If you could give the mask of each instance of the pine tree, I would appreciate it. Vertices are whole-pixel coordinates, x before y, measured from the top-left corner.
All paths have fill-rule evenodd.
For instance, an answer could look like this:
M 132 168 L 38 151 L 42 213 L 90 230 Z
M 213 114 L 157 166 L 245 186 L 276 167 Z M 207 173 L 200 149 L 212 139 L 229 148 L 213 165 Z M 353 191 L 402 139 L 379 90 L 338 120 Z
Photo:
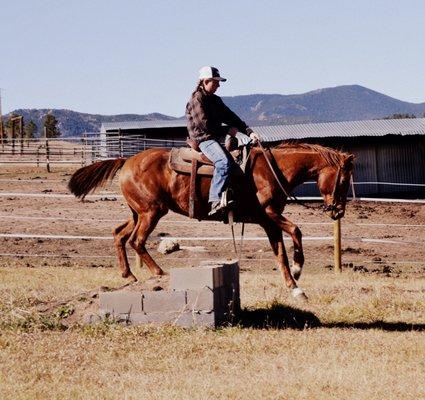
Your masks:
M 58 122 L 54 115 L 51 114 L 47 114 L 43 119 L 43 125 L 42 123 L 43 128 L 47 128 L 45 130 L 46 138 L 55 138 L 60 137 L 61 133 L 57 126 Z M 44 131 L 43 134 L 44 136 Z
M 37 133 L 37 127 L 35 123 L 31 120 L 25 124 L 24 131 L 24 135 L 26 139 L 30 139 L 34 138 L 36 133 Z

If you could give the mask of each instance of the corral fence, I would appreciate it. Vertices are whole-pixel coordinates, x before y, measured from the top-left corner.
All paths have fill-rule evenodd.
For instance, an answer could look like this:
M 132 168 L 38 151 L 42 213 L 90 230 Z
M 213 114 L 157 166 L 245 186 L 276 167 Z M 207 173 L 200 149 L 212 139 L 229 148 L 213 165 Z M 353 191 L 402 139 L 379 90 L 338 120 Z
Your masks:
M 187 146 L 184 140 L 164 139 L 156 139 L 148 138 L 144 135 L 124 135 L 119 132 L 115 134 L 103 134 L 95 131 L 94 133 L 85 133 L 80 137 L 50 138 L 28 139 L 22 137 L 10 138 L 3 141 L 0 151 L 0 164 L 30 164 L 38 166 L 45 166 L 49 173 L 53 164 L 73 164 L 84 166 L 100 160 L 122 157 L 128 157 L 146 149 L 154 147 L 170 148 Z M 425 184 L 412 182 L 391 182 L 357 180 L 355 175 L 348 195 L 353 198 L 373 197 L 395 197 L 387 194 L 403 194 L 403 198 L 415 198 L 424 199 Z M 306 182 L 295 190 L 294 194 L 306 200 L 315 200 L 320 195 L 315 182 Z M 379 194 L 379 196 L 373 196 L 373 194 Z
M 0 164 L 34 164 L 38 166 L 45 165 L 48 172 L 52 164 L 78 164 L 82 166 L 101 160 L 120 157 L 128 157 L 146 149 L 154 147 L 160 147 L 167 148 L 184 146 L 186 142 L 179 140 L 172 140 L 150 139 L 143 136 L 126 136 L 122 135 L 110 136 L 102 136 L 97 133 L 86 133 L 79 137 L 51 138 L 28 139 L 24 138 L 13 138 L 3 142 L 0 151 Z

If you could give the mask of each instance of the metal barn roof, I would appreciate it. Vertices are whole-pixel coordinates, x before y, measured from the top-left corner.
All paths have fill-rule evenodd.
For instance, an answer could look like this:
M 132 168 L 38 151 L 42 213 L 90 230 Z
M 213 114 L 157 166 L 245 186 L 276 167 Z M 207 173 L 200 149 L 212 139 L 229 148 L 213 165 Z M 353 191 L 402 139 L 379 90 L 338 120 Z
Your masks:
M 333 137 L 383 136 L 391 134 L 396 135 L 425 135 L 425 118 L 415 118 L 413 119 L 399 119 L 377 120 L 352 121 L 288 125 L 262 126 L 254 127 L 254 130 L 260 134 L 264 141 L 276 141 L 288 139 L 318 138 Z
M 154 120 L 134 121 L 110 122 L 102 123 L 101 128 L 101 133 L 104 133 L 108 131 L 116 131 L 120 129 L 125 130 L 139 129 L 160 128 L 171 128 L 186 127 L 187 123 L 185 119 L 176 119 L 172 120 Z
M 425 118 L 413 118 L 407 119 L 369 120 L 303 124 L 287 125 L 274 125 L 256 126 L 252 128 L 266 141 L 276 141 L 290 139 L 337 137 L 382 136 L 391 134 L 394 135 L 425 135 Z M 101 132 L 124 130 L 158 128 L 175 128 L 186 127 L 186 119 L 177 119 L 173 120 L 126 121 L 120 122 L 102 123 Z

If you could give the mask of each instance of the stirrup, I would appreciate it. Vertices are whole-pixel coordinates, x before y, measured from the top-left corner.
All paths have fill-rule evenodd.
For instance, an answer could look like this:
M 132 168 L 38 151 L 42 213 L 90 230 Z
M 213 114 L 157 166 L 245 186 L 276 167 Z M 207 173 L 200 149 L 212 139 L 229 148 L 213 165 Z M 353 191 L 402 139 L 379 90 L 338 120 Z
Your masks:
M 211 208 L 210 212 L 207 214 L 210 216 L 212 216 L 222 212 L 226 209 L 226 206 L 220 201 L 221 202 L 216 201 L 218 202 L 213 202 Z
M 231 190 L 232 189 L 228 188 L 222 193 L 221 197 L 220 204 L 222 208 L 225 208 L 233 204 L 234 202 L 234 200 L 229 196 L 229 192 L 231 192 Z

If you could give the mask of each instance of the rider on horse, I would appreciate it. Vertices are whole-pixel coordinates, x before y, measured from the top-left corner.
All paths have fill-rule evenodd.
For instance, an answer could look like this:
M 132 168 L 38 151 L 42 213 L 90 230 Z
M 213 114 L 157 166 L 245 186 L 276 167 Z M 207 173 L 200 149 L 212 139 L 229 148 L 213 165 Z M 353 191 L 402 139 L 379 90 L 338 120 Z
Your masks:
M 218 141 L 222 131 L 222 122 L 228 126 L 228 135 L 234 137 L 238 131 L 248 135 L 255 142 L 259 141 L 259 136 L 243 121 L 232 111 L 226 106 L 220 97 L 214 94 L 220 85 L 220 81 L 225 83 L 226 79 L 221 77 L 217 68 L 209 66 L 205 66 L 200 69 L 199 74 L 199 81 L 195 90 L 192 94 L 186 107 L 186 111 L 187 125 L 190 139 L 195 142 L 201 152 L 214 163 L 214 174 L 211 183 L 209 195 L 209 201 L 211 204 L 211 210 L 209 215 L 213 215 L 222 210 L 226 206 L 221 200 L 222 195 L 227 188 L 232 160 L 231 156 Z

